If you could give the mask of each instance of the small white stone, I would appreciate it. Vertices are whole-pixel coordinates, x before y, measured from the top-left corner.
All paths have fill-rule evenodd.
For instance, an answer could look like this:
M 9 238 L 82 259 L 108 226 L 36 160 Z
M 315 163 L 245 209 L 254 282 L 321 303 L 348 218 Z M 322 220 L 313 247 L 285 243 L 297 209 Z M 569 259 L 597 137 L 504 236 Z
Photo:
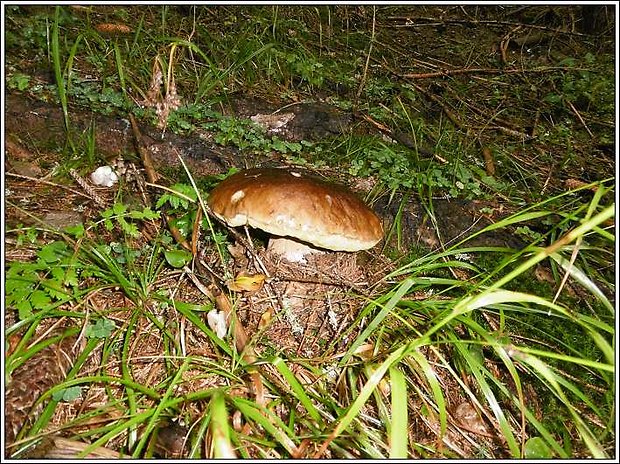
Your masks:
M 118 176 L 111 166 L 101 166 L 94 171 L 90 176 L 92 183 L 96 185 L 108 187 L 112 187 L 118 180 Z

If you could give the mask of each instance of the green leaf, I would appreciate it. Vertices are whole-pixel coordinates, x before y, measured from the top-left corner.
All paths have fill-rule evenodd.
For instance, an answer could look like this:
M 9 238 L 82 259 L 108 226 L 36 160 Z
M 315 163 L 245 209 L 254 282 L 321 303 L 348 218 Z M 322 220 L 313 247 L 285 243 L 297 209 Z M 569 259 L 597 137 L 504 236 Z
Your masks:
M 181 268 L 190 262 L 192 258 L 192 254 L 188 251 L 178 249 L 180 250 L 168 250 L 164 253 L 166 261 L 168 262 L 168 264 L 175 268 Z
M 21 73 L 17 73 L 12 76 L 10 76 L 8 80 L 8 84 L 10 88 L 16 88 L 20 91 L 27 89 L 30 83 L 30 77 Z
M 78 239 L 84 237 L 85 233 L 85 231 L 84 224 L 80 223 L 79 224 L 65 227 L 64 230 L 66 233 Z
M 532 437 L 526 441 L 524 451 L 524 455 L 525 459 L 548 459 L 552 457 L 552 453 L 550 449 L 545 442 L 541 437 Z
M 389 369 L 391 384 L 391 425 L 389 430 L 390 458 L 403 459 L 407 459 L 408 455 L 408 421 L 407 386 L 404 374 L 397 366 L 391 366 Z
M 56 241 L 43 246 L 37 254 L 38 258 L 42 260 L 47 263 L 51 263 L 59 261 L 66 255 L 67 248 L 67 244 L 64 242 Z
M 94 325 L 90 324 L 86 327 L 85 334 L 86 338 L 97 338 L 101 339 L 109 337 L 112 332 L 116 327 L 113 321 L 106 319 L 98 319 Z
M 77 287 L 79 284 L 79 282 L 76 268 L 72 267 L 67 269 L 65 274 L 64 277 L 64 283 L 66 286 Z
M 70 402 L 75 400 L 80 397 L 82 389 L 80 386 L 73 386 L 65 389 L 60 390 L 53 393 L 52 398 L 55 401 L 59 401 Z
M 31 316 L 32 314 L 32 307 L 29 301 L 30 300 L 24 300 L 17 302 L 15 305 L 18 311 L 18 316 L 20 320 L 24 320 Z
M 146 220 L 150 220 L 159 218 L 159 211 L 152 211 L 149 206 L 140 211 L 132 211 L 128 213 L 128 217 L 133 219 Z
M 210 407 L 212 420 L 210 425 L 212 437 L 213 458 L 218 459 L 228 458 L 228 459 L 237 457 L 230 439 L 230 431 L 231 427 L 228 421 L 228 415 L 224 397 L 221 392 L 216 392 L 211 400 Z
M 45 309 L 51 304 L 51 300 L 48 294 L 40 290 L 35 290 L 30 297 L 30 301 L 32 306 L 36 309 Z
M 284 378 L 290 388 L 290 391 L 294 393 L 296 398 L 298 398 L 301 403 L 308 412 L 314 421 L 320 424 L 322 423 L 320 412 L 316 408 L 306 393 L 305 388 L 299 381 L 295 375 L 290 369 L 286 363 L 282 358 L 278 357 L 273 360 L 273 363 Z
M 113 213 L 117 215 L 122 215 L 127 211 L 127 207 L 125 204 L 121 203 L 115 203 L 112 208 Z

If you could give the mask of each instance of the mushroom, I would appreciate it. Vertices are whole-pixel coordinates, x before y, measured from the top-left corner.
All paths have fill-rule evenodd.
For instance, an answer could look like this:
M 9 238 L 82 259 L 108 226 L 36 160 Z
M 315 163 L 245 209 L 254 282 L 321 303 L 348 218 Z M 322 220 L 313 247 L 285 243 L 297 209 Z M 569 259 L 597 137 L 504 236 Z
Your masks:
M 263 230 L 275 237 L 270 238 L 267 249 L 283 256 L 290 262 L 305 262 L 305 255 L 320 252 L 320 249 L 353 252 L 371 248 L 383 238 L 382 222 L 377 215 L 351 191 L 342 186 L 326 182 L 293 170 L 273 168 L 258 168 L 241 171 L 227 178 L 214 188 L 207 201 L 213 213 L 232 227 L 246 225 Z

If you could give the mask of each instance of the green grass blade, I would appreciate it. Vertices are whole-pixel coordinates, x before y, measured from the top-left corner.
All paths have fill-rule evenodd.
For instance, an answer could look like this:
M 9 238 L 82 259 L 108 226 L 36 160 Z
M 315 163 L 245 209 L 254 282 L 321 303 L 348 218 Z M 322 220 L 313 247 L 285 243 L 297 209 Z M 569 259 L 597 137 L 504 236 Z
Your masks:
M 66 91 L 66 85 L 62 71 L 60 48 L 59 41 L 60 15 L 61 7 L 57 6 L 55 10 L 55 19 L 52 25 L 51 42 L 51 52 L 55 78 L 59 97 L 64 117 L 65 129 L 68 134 L 69 128 L 69 122 L 68 107 Z
M 359 392 L 358 396 L 346 411 L 342 418 L 338 421 L 327 442 L 327 443 L 340 435 L 346 429 L 350 426 L 352 422 L 360 413 L 364 405 L 378 385 L 381 380 L 385 375 L 389 367 L 397 362 L 418 344 L 417 341 L 402 346 L 390 354 L 390 355 L 372 374 Z
M 595 459 L 608 459 L 609 457 L 588 427 L 585 424 L 580 414 L 575 409 L 571 402 L 565 395 L 558 381 L 557 376 L 546 364 L 534 356 L 523 353 L 518 354 L 519 359 L 527 364 L 546 380 L 567 408 L 571 415 L 582 439 L 583 439 Z
M 426 358 L 416 350 L 411 353 L 410 356 L 415 361 L 422 372 L 431 389 L 435 403 L 439 412 L 440 426 L 440 432 L 441 436 L 445 435 L 447 428 L 447 406 L 440 383 L 434 370 Z
M 297 446 L 291 437 L 295 434 L 276 416 L 270 411 L 253 402 L 240 398 L 231 398 L 234 405 L 245 417 L 254 422 L 263 428 L 282 445 L 291 456 L 295 455 Z
M 351 345 L 347 352 L 340 362 L 341 366 L 347 363 L 348 361 L 355 352 L 377 328 L 385 318 L 394 308 L 413 285 L 413 281 L 410 279 L 406 279 L 401 283 L 385 305 L 381 309 L 372 321 L 368 325 Z M 378 303 L 371 302 L 373 305 Z
M 605 295 L 593 281 L 587 277 L 585 273 L 574 264 L 571 265 L 569 260 L 557 253 L 554 253 L 549 256 L 563 268 L 565 272 L 569 272 L 570 276 L 574 279 L 593 295 L 609 310 L 610 314 L 614 314 L 615 310 L 614 306 Z
M 182 376 L 189 367 L 191 358 L 187 357 L 179 368 L 175 376 L 170 383 L 166 391 L 159 402 L 145 427 L 141 432 L 141 438 L 134 448 L 133 453 L 132 452 L 134 458 L 139 458 L 152 433 L 161 417 L 163 412 L 167 406 L 167 400 L 174 394 L 174 390 L 182 380 Z
M 295 398 L 299 399 L 302 404 L 313 420 L 318 424 L 322 424 L 321 415 L 307 395 L 303 386 L 299 382 L 294 374 L 288 367 L 285 361 L 280 356 L 274 360 L 272 362 L 288 383 Z
M 492 376 L 480 362 L 480 360 L 471 354 L 469 350 L 461 343 L 456 340 L 455 346 L 467 364 L 469 370 L 476 380 L 476 384 L 480 389 L 497 420 L 504 438 L 505 438 L 513 458 L 517 458 L 521 457 L 521 452 L 520 447 L 513 433 L 509 422 L 497 398 L 486 379 Z
M 211 423 L 210 425 L 212 437 L 212 457 L 216 459 L 227 459 L 236 458 L 237 456 L 230 439 L 230 428 L 224 395 L 220 392 L 216 392 L 213 396 L 209 407 L 211 414 Z
M 402 459 L 406 459 L 408 455 L 408 396 L 406 380 L 402 372 L 398 367 L 393 366 L 389 368 L 389 373 L 391 384 L 391 421 L 389 441 L 390 453 L 389 455 L 390 459 L 398 458 Z

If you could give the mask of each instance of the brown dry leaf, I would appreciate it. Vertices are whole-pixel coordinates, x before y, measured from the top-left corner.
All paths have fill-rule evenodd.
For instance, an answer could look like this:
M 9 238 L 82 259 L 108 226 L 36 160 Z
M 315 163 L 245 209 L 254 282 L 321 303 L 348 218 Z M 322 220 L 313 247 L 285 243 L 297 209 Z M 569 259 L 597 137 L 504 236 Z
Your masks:
M 483 155 L 485 162 L 485 169 L 488 176 L 494 176 L 496 171 L 495 170 L 494 158 L 492 153 L 491 151 L 488 147 L 484 147 L 486 148 L 483 148 Z
M 358 347 L 353 353 L 357 355 L 363 359 L 367 360 L 371 359 L 373 355 L 374 349 L 375 348 L 373 343 L 365 343 Z
M 262 287 L 266 277 L 264 274 L 249 274 L 245 272 L 240 272 L 235 278 L 226 282 L 227 287 L 232 291 L 239 292 L 245 291 L 246 292 L 251 292 L 253 293 L 259 291 Z
M 122 24 L 108 23 L 102 23 L 95 26 L 96 30 L 101 33 L 109 36 L 122 35 L 130 34 L 133 30 L 127 26 Z
M 565 187 L 571 190 L 585 187 L 585 186 L 589 185 L 588 183 L 580 180 L 578 179 L 570 178 L 565 180 Z M 588 188 L 588 189 L 594 192 L 598 191 L 598 186 L 592 186 Z
M 15 350 L 17 346 L 21 340 L 23 334 L 19 333 L 15 333 L 7 337 L 5 344 L 6 352 L 6 357 L 10 356 Z
M 475 407 L 468 402 L 464 402 L 458 405 L 454 413 L 455 418 L 461 427 L 468 431 L 485 436 L 491 436 L 484 422 Z
M 266 311 L 261 315 L 260 320 L 258 324 L 258 329 L 260 330 L 266 327 L 271 322 L 273 315 L 273 313 L 271 309 L 270 309 Z
M 544 282 L 548 282 L 552 284 L 556 284 L 556 281 L 553 276 L 550 270 L 542 266 L 538 265 L 535 269 L 535 277 L 540 281 Z

